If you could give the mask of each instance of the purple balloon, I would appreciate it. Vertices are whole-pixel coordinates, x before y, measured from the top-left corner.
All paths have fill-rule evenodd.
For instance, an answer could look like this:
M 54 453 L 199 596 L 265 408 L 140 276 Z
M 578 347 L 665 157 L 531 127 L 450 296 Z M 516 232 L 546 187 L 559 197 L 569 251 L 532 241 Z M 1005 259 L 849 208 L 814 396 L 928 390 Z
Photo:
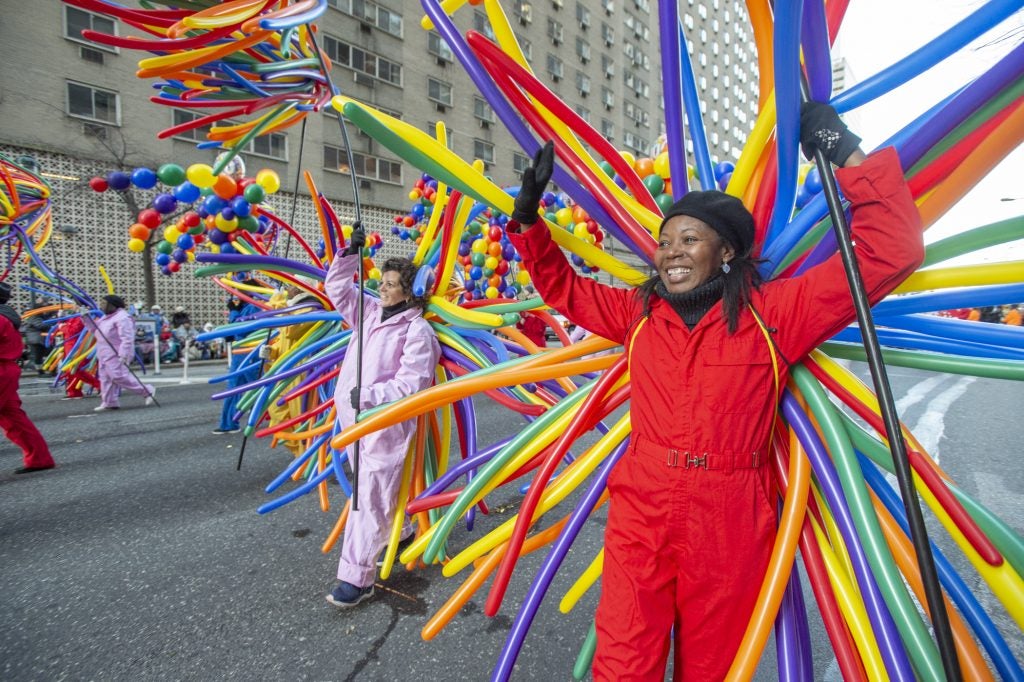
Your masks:
M 127 189 L 131 183 L 131 179 L 128 174 L 120 171 L 115 171 L 107 174 L 107 182 L 110 188 L 121 191 Z
M 161 214 L 168 214 L 174 211 L 177 206 L 177 200 L 170 194 L 162 193 L 153 198 L 152 207 Z

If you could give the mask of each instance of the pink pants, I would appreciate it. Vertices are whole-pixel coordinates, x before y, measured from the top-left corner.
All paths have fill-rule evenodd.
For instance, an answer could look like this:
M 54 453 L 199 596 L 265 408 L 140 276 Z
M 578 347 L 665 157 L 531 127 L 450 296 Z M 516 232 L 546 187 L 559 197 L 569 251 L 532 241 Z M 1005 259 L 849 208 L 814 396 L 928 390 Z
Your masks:
M 376 577 L 378 557 L 387 545 L 388 538 L 396 509 L 403 462 L 407 449 L 407 444 L 403 448 L 382 455 L 369 451 L 361 452 L 359 465 L 358 511 L 350 511 L 345 530 L 337 575 L 339 579 L 359 587 L 372 585 Z M 409 534 L 408 522 L 401 537 L 405 538 Z
M 133 375 L 129 369 L 117 360 L 112 361 L 101 361 L 99 367 L 99 377 L 101 388 L 101 404 L 105 407 L 118 407 L 121 388 L 143 396 L 148 396 L 152 394 L 153 385 L 143 384 Z

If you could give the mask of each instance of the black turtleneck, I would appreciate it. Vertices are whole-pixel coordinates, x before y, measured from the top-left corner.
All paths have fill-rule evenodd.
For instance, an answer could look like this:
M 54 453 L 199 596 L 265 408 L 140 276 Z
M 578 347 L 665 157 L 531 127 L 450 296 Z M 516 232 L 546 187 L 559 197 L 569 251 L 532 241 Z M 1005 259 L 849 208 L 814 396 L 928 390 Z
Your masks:
M 655 286 L 655 292 L 673 308 L 691 331 L 716 302 L 722 298 L 724 287 L 724 278 L 717 276 L 712 279 L 687 292 L 679 293 L 671 293 L 666 290 L 663 282 L 659 281 Z
M 407 310 L 410 306 L 410 300 L 406 300 L 391 306 L 386 306 L 381 308 L 381 320 L 382 322 L 395 315 Z

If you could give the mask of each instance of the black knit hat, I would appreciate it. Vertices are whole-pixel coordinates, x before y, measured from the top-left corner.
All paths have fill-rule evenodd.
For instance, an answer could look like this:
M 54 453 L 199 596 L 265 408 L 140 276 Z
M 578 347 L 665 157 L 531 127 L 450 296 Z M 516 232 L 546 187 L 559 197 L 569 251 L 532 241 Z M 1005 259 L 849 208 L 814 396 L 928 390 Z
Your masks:
M 737 258 L 749 255 L 754 243 L 755 229 L 753 217 L 738 198 L 716 190 L 708 191 L 690 191 L 668 209 L 661 224 L 662 229 L 670 218 L 678 216 L 689 216 L 704 222 L 718 233 L 735 250 Z
M 114 295 L 106 295 L 102 299 L 117 308 L 126 308 L 127 306 L 126 302 L 120 296 Z
M 10 299 L 13 290 L 11 286 L 5 282 L 0 282 L 0 303 L 4 303 Z

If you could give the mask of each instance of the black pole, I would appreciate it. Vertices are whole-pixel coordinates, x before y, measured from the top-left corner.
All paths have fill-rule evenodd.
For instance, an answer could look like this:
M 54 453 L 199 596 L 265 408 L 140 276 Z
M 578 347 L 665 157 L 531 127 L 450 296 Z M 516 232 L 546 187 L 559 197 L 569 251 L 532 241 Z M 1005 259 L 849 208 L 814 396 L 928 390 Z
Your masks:
M 248 436 L 248 435 L 243 428 L 243 438 L 238 460 L 236 466 L 236 471 L 240 471 Z M 263 377 L 262 376 L 265 364 L 265 360 L 260 356 L 260 366 L 256 381 Z M 272 330 L 268 329 L 264 344 L 264 348 L 269 344 Z M 262 348 L 259 350 L 262 352 Z
M 361 252 L 354 255 L 360 259 L 357 267 L 359 285 L 358 289 L 359 303 L 357 317 L 358 332 L 356 352 L 356 389 L 361 390 L 362 380 L 364 306 L 364 298 L 365 284 Z M 361 209 L 355 164 L 347 129 L 340 111 L 338 111 L 338 122 L 345 146 L 353 192 L 353 200 L 357 224 L 362 224 Z M 351 510 L 358 511 L 358 492 L 360 441 L 356 440 L 352 446 L 352 470 L 353 474 Z M 333 94 L 338 95 L 339 91 L 330 75 L 330 70 L 324 61 L 323 53 L 317 43 L 312 27 L 307 24 L 308 32 L 319 61 L 321 69 Z M 359 410 L 358 404 L 355 408 L 354 420 L 358 422 Z M 335 254 L 336 259 L 341 254 Z
M 874 386 L 885 427 L 896 475 L 903 500 L 934 630 L 946 677 L 949 682 L 959 682 L 962 678 L 961 671 L 942 592 L 935 567 L 927 532 L 912 475 L 891 389 L 874 324 L 870 306 L 854 251 L 852 240 L 831 164 L 820 149 L 815 148 L 815 162 L 820 174 L 838 246 L 855 306 L 859 326 Z M 806 78 L 802 76 L 802 94 L 805 101 L 810 99 Z

